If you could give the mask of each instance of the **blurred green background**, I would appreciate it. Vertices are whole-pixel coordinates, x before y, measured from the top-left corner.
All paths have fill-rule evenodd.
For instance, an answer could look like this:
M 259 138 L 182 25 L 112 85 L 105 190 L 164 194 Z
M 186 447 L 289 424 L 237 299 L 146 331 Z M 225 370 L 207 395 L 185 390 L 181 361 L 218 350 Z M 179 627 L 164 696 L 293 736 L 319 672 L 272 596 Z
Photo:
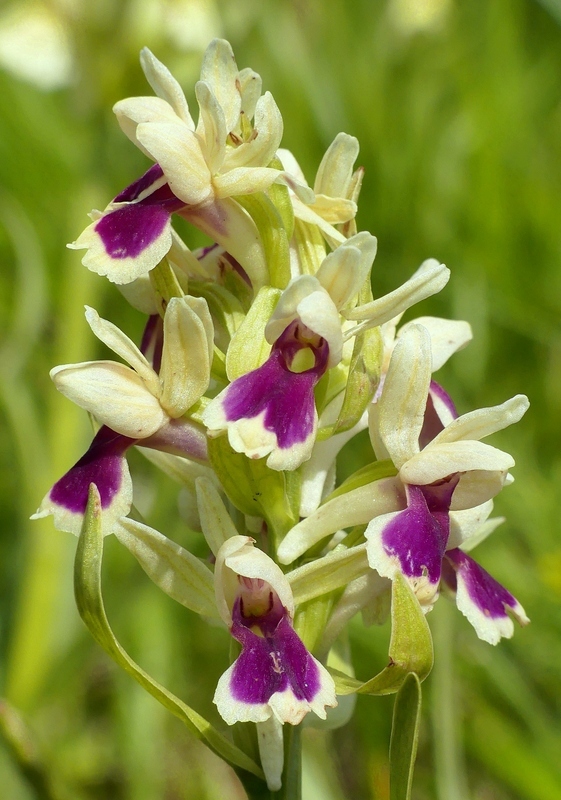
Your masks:
M 421 312 L 468 319 L 474 328 L 475 341 L 438 374 L 462 411 L 499 402 L 522 390 L 533 403 L 523 422 L 493 438 L 516 457 L 515 482 L 495 503 L 507 522 L 477 550 L 478 559 L 521 600 L 533 624 L 494 649 L 478 640 L 466 620 L 443 598 L 429 618 L 436 645 L 436 667 L 427 681 L 414 800 L 558 800 L 561 796 L 561 543 L 558 532 L 561 513 L 561 227 L 561 2 L 557 0 L 223 0 L 167 0 L 3 2 L 0 8 L 0 409 L 0 609 L 0 691 L 25 719 L 23 772 L 9 746 L 0 745 L 0 795 L 7 800 L 35 798 L 162 800 L 244 798 L 236 777 L 112 663 L 90 639 L 75 611 L 72 590 L 73 537 L 54 531 L 51 521 L 28 522 L 46 490 L 84 451 L 91 435 L 87 416 L 57 394 L 48 377 L 50 366 L 103 356 L 82 317 L 86 301 L 137 338 L 143 322 L 110 284 L 81 267 L 79 254 L 65 249 L 87 223 L 86 212 L 105 203 L 146 168 L 146 159 L 121 135 L 110 108 L 120 97 L 149 93 L 137 61 L 140 47 L 147 44 L 181 81 L 192 104 L 202 51 L 214 35 L 230 39 L 240 67 L 254 67 L 274 95 L 286 121 L 283 145 L 293 150 L 311 181 L 325 148 L 340 129 L 358 136 L 366 173 L 357 222 L 380 238 L 373 283 L 377 295 L 396 287 L 429 255 L 451 267 L 453 279 L 440 296 L 424 302 Z M 114 629 L 130 653 L 158 679 L 218 724 L 210 699 L 217 679 L 227 664 L 228 637 L 163 596 L 115 541 L 107 541 L 106 601 Z M 309 730 L 304 755 L 305 800 L 386 800 L 391 699 L 360 697 L 353 721 L 329 738 Z M 186 538 L 176 506 L 177 488 L 154 478 L 145 462 L 132 458 L 148 522 L 185 544 Z M 367 679 L 383 666 L 388 631 L 366 630 L 358 621 L 351 630 L 357 675 Z M 202 240 L 190 230 L 190 245 Z

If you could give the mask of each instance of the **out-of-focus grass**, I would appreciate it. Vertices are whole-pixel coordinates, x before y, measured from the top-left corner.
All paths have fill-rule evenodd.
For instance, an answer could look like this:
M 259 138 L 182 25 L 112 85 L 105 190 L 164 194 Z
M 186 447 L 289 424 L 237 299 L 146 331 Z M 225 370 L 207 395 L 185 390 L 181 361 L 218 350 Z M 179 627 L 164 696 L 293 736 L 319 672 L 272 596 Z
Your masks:
M 52 365 L 88 359 L 101 354 L 82 317 L 85 301 L 137 336 L 142 323 L 113 287 L 80 266 L 79 255 L 63 248 L 83 229 L 89 208 L 102 206 L 145 168 L 145 159 L 121 135 L 109 109 L 120 97 L 148 92 L 136 60 L 139 46 L 148 44 L 185 85 L 190 101 L 205 40 L 223 34 L 232 41 L 240 65 L 259 70 L 286 120 L 284 144 L 296 153 L 310 180 L 325 148 L 340 129 L 358 136 L 366 172 L 358 224 L 380 237 L 373 284 L 378 293 L 394 288 L 428 256 L 438 257 L 453 269 L 449 288 L 423 305 L 423 313 L 459 316 L 472 322 L 476 339 L 439 376 L 464 410 L 497 402 L 523 390 L 533 404 L 522 424 L 493 438 L 517 458 L 516 481 L 495 503 L 508 522 L 478 549 L 478 559 L 516 594 L 532 618 L 532 625 L 495 649 L 478 641 L 466 621 L 442 599 L 431 616 L 438 665 L 425 685 L 426 702 L 414 796 L 442 800 L 556 800 L 561 797 L 560 732 L 561 640 L 560 441 L 561 389 L 561 236 L 559 226 L 561 187 L 561 36 L 558 3 L 526 0 L 389 2 L 326 0 L 250 2 L 79 2 L 42 5 L 59 23 L 72 57 L 71 85 L 47 92 L 0 70 L 0 329 L 2 336 L 0 511 L 1 690 L 24 715 L 52 784 L 52 797 L 146 799 L 243 797 L 232 774 L 114 667 L 84 633 L 74 609 L 71 586 L 72 537 L 54 531 L 50 521 L 27 522 L 48 486 L 83 452 L 91 432 L 84 414 L 56 394 L 47 376 Z M 116 629 L 137 660 L 216 721 L 210 700 L 217 678 L 226 665 L 227 637 L 160 595 L 116 543 L 108 543 L 106 600 Z M 390 700 L 359 698 L 354 720 L 328 741 L 309 738 L 305 769 L 308 798 L 386 798 Z M 368 678 L 383 663 L 387 632 L 365 629 L 358 622 L 351 627 L 357 674 Z M 0 749 L 0 785 L 11 800 L 35 797 L 6 749 Z M 170 535 L 185 539 L 171 490 L 158 481 L 159 508 L 148 516 Z M 326 753 L 333 757 L 340 787 L 332 780 L 319 784 Z M 10 8 L 22 13 L 32 6 L 19 2 L 2 6 L 0 28 Z M 148 468 L 138 457 L 132 467 L 149 477 Z

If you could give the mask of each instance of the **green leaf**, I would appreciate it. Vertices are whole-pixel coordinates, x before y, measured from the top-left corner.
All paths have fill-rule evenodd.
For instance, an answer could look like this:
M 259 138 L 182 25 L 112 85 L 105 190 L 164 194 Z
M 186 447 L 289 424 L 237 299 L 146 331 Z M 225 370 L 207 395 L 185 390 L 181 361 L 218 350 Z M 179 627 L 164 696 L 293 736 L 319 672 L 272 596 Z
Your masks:
M 335 682 L 337 694 L 345 695 L 354 692 L 363 694 L 382 695 L 394 693 L 398 691 L 409 673 L 415 672 L 421 681 L 429 675 L 433 662 L 433 650 L 432 639 L 429 627 L 420 605 L 410 586 L 401 573 L 397 573 L 392 583 L 391 632 L 389 651 L 389 665 L 369 681 L 362 682 L 334 670 L 332 672 Z
M 389 477 L 397 476 L 398 472 L 390 459 L 385 460 L 376 461 L 361 468 L 350 476 L 334 491 L 323 501 L 322 505 L 340 496 L 370 483 Z
M 366 573 L 370 568 L 366 556 L 366 545 L 361 545 L 351 548 L 339 547 L 326 555 L 310 562 L 289 572 L 286 576 L 291 586 L 295 603 L 300 604 L 316 598 L 347 585 L 353 580 Z
M 219 618 L 215 597 L 213 572 L 203 562 L 188 551 L 159 532 L 140 522 L 124 517 L 115 533 L 120 542 L 134 555 L 145 572 L 158 587 L 173 599 L 196 613 L 212 618 Z
M 97 487 L 91 483 L 88 503 L 76 554 L 74 573 L 74 582 L 76 602 L 80 615 L 94 638 L 115 662 L 136 680 L 143 688 L 183 722 L 194 735 L 201 739 L 219 756 L 234 766 L 263 778 L 263 773 L 258 765 L 217 730 L 208 721 L 153 679 L 132 660 L 116 639 L 107 620 L 101 592 L 101 574 L 103 551 L 103 536 L 101 528 L 101 503 Z
M 269 268 L 270 285 L 276 288 L 284 289 L 290 280 L 290 264 L 289 241 L 283 220 L 279 211 L 269 197 L 264 192 L 257 192 L 251 195 L 237 196 L 235 199 L 249 214 L 255 223 L 263 244 L 266 262 Z
M 302 221 L 296 218 L 294 228 L 294 238 L 301 268 L 303 273 L 315 275 L 326 255 L 325 242 L 321 233 L 317 226 Z
M 225 541 L 239 533 L 226 508 L 214 483 L 206 477 L 199 477 L 196 482 L 196 492 L 199 515 L 202 530 L 208 545 L 215 556 Z
M 264 330 L 278 302 L 281 292 L 268 286 L 262 288 L 258 293 L 247 315 L 233 337 L 228 348 L 226 359 L 226 368 L 228 376 L 231 381 L 261 366 L 268 358 L 271 348 L 264 336 Z
M 177 277 L 166 259 L 163 259 L 149 274 L 151 284 L 157 295 L 162 298 L 163 303 L 159 303 L 160 309 L 160 314 L 164 317 L 165 307 L 172 297 L 183 297 L 184 293 L 180 285 Z
M 383 351 L 383 343 L 379 328 L 372 328 L 356 337 L 350 364 L 347 384 L 343 404 L 333 430 L 334 434 L 349 430 L 359 421 L 372 399 L 380 380 L 381 362 Z
M 227 335 L 230 340 L 234 335 L 244 320 L 244 310 L 238 298 L 225 288 L 215 283 L 191 281 L 189 286 L 190 294 L 197 297 L 202 297 L 207 301 L 214 323 L 220 327 Z
M 409 800 L 411 795 L 412 781 L 418 741 L 422 695 L 419 677 L 414 673 L 408 673 L 395 699 L 390 746 L 390 800 Z
M 227 435 L 208 440 L 208 451 L 210 463 L 218 476 L 229 499 L 243 514 L 264 518 L 278 542 L 298 520 L 299 494 L 299 473 L 272 470 L 267 467 L 264 459 L 252 460 L 243 454 L 235 452 L 229 443 Z
M 268 194 L 276 209 L 280 215 L 285 229 L 288 241 L 291 239 L 294 231 L 295 217 L 288 187 L 284 184 L 278 183 L 273 183 L 268 190 Z M 275 157 L 269 164 L 269 167 L 282 170 L 283 166 L 279 158 Z

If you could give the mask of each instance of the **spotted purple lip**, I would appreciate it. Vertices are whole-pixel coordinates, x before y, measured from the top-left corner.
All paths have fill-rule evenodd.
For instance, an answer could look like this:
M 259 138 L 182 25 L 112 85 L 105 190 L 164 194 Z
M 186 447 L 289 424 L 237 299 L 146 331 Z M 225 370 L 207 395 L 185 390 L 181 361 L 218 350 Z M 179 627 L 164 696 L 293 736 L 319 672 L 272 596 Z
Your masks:
M 296 699 L 311 702 L 320 691 L 320 677 L 317 665 L 292 627 L 285 612 L 277 622 L 268 619 L 266 615 L 260 619 L 242 617 L 239 598 L 233 609 L 232 635 L 242 644 L 242 652 L 235 663 L 231 678 L 230 686 L 233 697 L 240 702 L 250 704 L 263 704 L 268 702 L 273 694 L 290 689 Z M 254 632 L 254 628 L 258 629 L 259 633 Z
M 315 403 L 313 389 L 326 370 L 329 352 L 327 343 L 322 339 L 314 353 L 315 363 L 313 367 L 300 373 L 291 372 L 289 365 L 295 355 L 302 347 L 295 338 L 296 322 L 288 327 L 275 343 L 268 360 L 259 368 L 235 380 L 228 389 L 224 401 L 224 409 L 227 421 L 232 422 L 245 418 L 251 419 L 265 412 L 263 424 L 266 430 L 275 433 L 279 449 L 287 449 L 306 440 L 313 430 L 315 419 Z

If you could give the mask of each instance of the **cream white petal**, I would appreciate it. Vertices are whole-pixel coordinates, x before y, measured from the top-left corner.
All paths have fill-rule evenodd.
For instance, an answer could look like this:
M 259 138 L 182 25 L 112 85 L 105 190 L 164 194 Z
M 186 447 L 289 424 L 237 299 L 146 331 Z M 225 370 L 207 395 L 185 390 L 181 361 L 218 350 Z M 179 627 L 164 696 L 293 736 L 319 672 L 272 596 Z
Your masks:
M 304 553 L 313 545 L 342 528 L 367 523 L 378 515 L 402 509 L 404 505 L 401 482 L 396 478 L 386 478 L 361 487 L 328 501 L 315 512 L 292 528 L 280 544 L 276 554 L 281 564 L 289 564 Z
M 238 80 L 241 97 L 241 110 L 248 120 L 252 119 L 254 115 L 257 103 L 261 95 L 262 87 L 262 80 L 259 74 L 250 68 L 244 68 L 238 72 Z
M 324 260 L 315 276 L 330 295 L 339 310 L 360 290 L 369 273 L 377 251 L 377 238 L 366 232 L 360 232 L 354 236 L 327 256 Z
M 476 534 L 476 533 L 487 521 L 493 509 L 493 500 L 488 500 L 480 505 L 458 511 L 450 512 L 450 532 L 447 545 L 447 549 L 451 549 L 459 546 Z
M 286 171 L 290 173 L 297 181 L 303 185 L 307 185 L 306 179 L 300 166 L 292 152 L 285 148 L 279 148 L 277 151 L 277 155 Z
M 200 78 L 209 84 L 223 110 L 228 133 L 237 126 L 241 108 L 241 95 L 237 83 L 238 71 L 231 45 L 224 39 L 214 39 L 208 47 L 204 55 L 201 70 Z
M 297 313 L 302 323 L 315 333 L 325 339 L 329 347 L 328 367 L 334 367 L 339 363 L 342 357 L 343 339 L 339 314 L 335 305 L 326 291 L 322 290 L 313 292 L 302 299 L 297 308 Z
M 415 325 L 410 327 L 406 334 L 398 340 L 394 348 L 381 396 L 378 402 L 378 423 L 380 436 L 395 465 L 399 470 L 419 449 L 419 437 L 422 429 L 431 375 L 430 337 L 426 329 L 421 326 Z
M 286 174 L 276 169 L 265 167 L 250 167 L 233 168 L 223 174 L 213 176 L 213 182 L 217 197 L 229 197 L 265 191 L 275 182 L 283 183 Z
M 400 469 L 400 476 L 405 483 L 416 485 L 424 485 L 433 483 L 453 474 L 474 471 L 496 472 L 505 474 L 515 463 L 514 459 L 507 453 L 479 441 L 458 441 L 437 443 L 432 442 L 423 450 L 410 458 Z
M 460 350 L 468 344 L 472 338 L 471 326 L 466 321 L 452 320 L 427 316 L 417 318 L 402 327 L 397 335 L 401 337 L 411 324 L 420 324 L 428 330 L 431 339 L 432 371 L 436 371 L 456 352 Z
M 424 299 L 440 291 L 449 280 L 450 272 L 448 268 L 434 259 L 428 259 L 421 267 L 409 280 L 392 292 L 371 302 L 345 312 L 345 316 L 349 319 L 366 321 L 360 328 L 372 327 L 385 323 L 401 312 Z
M 100 317 L 98 313 L 93 308 L 86 306 L 86 319 L 94 335 L 130 365 L 143 380 L 147 388 L 155 397 L 159 396 L 160 387 L 157 375 L 145 357 L 134 343 L 114 324 Z
M 187 204 L 196 205 L 204 202 L 212 198 L 211 176 L 202 152 L 199 140 L 187 126 L 178 122 L 156 122 L 140 124 L 137 129 L 137 138 L 163 170 L 173 193 Z
M 313 189 L 316 193 L 334 197 L 347 197 L 353 173 L 353 167 L 359 152 L 359 141 L 354 137 L 342 132 L 337 135 L 325 154 L 318 169 Z
M 96 419 L 117 432 L 134 439 L 145 438 L 153 434 L 168 421 L 168 417 L 161 407 L 159 401 L 149 392 L 141 378 L 130 368 L 112 361 L 97 361 L 71 365 L 63 365 L 51 370 L 51 376 L 58 390 L 65 396 L 81 407 L 93 414 Z
M 461 474 L 459 483 L 454 491 L 450 508 L 454 511 L 459 511 L 478 506 L 495 497 L 508 483 L 508 475 L 505 470 L 474 469 Z
M 196 85 L 196 95 L 200 110 L 200 118 L 197 134 L 204 142 L 204 148 L 205 158 L 211 174 L 216 174 L 222 166 L 226 152 L 226 139 L 227 133 L 224 113 L 209 85 L 204 82 L 200 81 Z
M 271 586 L 278 596 L 280 601 L 292 620 L 294 614 L 294 603 L 289 582 L 279 566 L 268 556 L 252 544 L 254 540 L 246 536 L 233 536 L 224 543 L 217 554 L 215 568 L 215 587 L 217 607 L 222 618 L 227 624 L 231 624 L 231 610 L 239 590 L 238 576 L 263 580 Z
M 172 418 L 180 417 L 202 396 L 208 387 L 210 379 L 210 357 L 208 337 L 209 328 L 212 324 L 206 303 L 202 298 L 172 298 L 167 306 L 164 321 L 164 342 L 160 374 L 160 379 L 162 386 L 161 405 Z M 200 318 L 204 313 L 206 320 L 206 326 Z
M 265 329 L 265 338 L 272 345 L 289 324 L 297 317 L 298 313 L 297 309 L 302 300 L 313 292 L 324 291 L 319 282 L 314 276 L 308 275 L 303 275 L 296 278 L 292 279 L 282 294 L 268 323 Z
M 311 210 L 318 214 L 324 221 L 332 225 L 340 224 L 355 218 L 358 208 L 356 202 L 343 198 L 332 198 L 325 195 L 316 193 L 314 202 L 310 206 Z
M 502 404 L 492 407 L 475 410 L 459 417 L 452 422 L 437 435 L 431 444 L 446 442 L 454 442 L 460 440 L 480 440 L 519 421 L 529 407 L 528 398 L 524 395 L 517 395 Z
M 150 122 L 169 122 L 180 125 L 181 121 L 174 110 L 167 102 L 159 97 L 148 96 L 130 98 L 119 101 L 112 107 L 117 119 L 118 123 L 125 135 L 147 155 L 152 158 L 150 153 L 137 138 L 137 128 L 139 124 Z
M 267 166 L 275 155 L 283 134 L 283 120 L 277 105 L 269 91 L 258 100 L 255 113 L 254 131 L 256 135 L 251 141 L 244 142 L 236 147 L 228 148 L 224 164 L 223 171 L 249 166 Z
M 304 222 L 317 226 L 330 246 L 334 249 L 341 244 L 347 241 L 346 237 L 330 224 L 324 220 L 321 216 L 308 205 L 297 197 L 293 197 L 292 201 L 294 213 L 296 217 Z
M 188 108 L 184 93 L 179 84 L 165 65 L 157 59 L 148 48 L 144 47 L 141 51 L 140 56 L 141 66 L 148 81 L 157 96 L 168 102 L 176 114 L 194 131 L 195 126 Z

